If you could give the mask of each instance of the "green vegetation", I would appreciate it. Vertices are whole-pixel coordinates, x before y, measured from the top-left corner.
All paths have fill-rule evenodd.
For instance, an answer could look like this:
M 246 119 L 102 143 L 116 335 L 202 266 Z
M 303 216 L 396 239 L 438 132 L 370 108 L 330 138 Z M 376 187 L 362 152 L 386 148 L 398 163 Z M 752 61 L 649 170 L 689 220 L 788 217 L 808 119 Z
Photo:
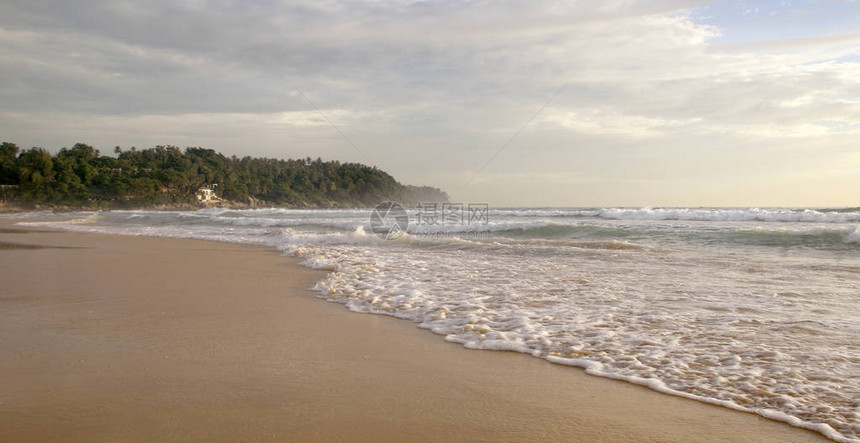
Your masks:
M 115 149 L 116 157 L 103 156 L 91 146 L 79 143 L 70 148 L 63 148 L 54 156 L 42 148 L 33 148 L 20 152 L 16 144 L 3 142 L 0 146 L 0 200 L 26 207 L 43 206 L 77 208 L 121 208 L 167 206 L 184 207 L 198 204 L 197 195 L 201 187 L 217 184 L 215 192 L 225 206 L 343 207 L 372 206 L 386 199 L 412 205 L 420 201 L 448 201 L 447 195 L 437 188 L 404 186 L 384 171 L 356 163 L 325 162 L 319 159 L 282 160 L 233 156 L 229 158 L 210 149 L 194 148 L 180 149 L 174 146 L 159 146 L 149 149 Z

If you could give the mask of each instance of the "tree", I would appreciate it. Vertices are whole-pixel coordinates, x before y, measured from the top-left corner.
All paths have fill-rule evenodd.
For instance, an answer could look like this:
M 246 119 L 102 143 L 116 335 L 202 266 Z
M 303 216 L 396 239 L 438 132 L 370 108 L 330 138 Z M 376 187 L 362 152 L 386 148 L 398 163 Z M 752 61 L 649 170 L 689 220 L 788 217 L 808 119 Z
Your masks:
M 17 157 L 19 150 L 18 146 L 13 143 L 3 142 L 0 146 L 0 185 L 15 185 L 19 183 L 19 173 L 17 163 Z
M 20 184 L 20 192 L 22 196 L 28 199 L 39 201 L 46 201 L 52 197 L 48 183 L 53 179 L 53 163 L 51 155 L 44 149 L 35 147 L 21 153 L 17 160 Z
M 116 147 L 117 158 L 103 156 L 90 145 L 79 143 L 70 148 L 61 148 L 54 158 L 45 149 L 33 148 L 18 154 L 18 147 L 11 143 L 2 143 L 0 151 L 0 183 L 20 184 L 21 202 L 32 204 L 42 203 L 84 206 L 140 207 L 154 204 L 175 203 L 196 204 L 196 191 L 203 185 L 219 184 L 218 193 L 223 198 L 244 203 L 249 197 L 282 205 L 352 206 L 359 205 L 372 206 L 384 200 L 394 200 L 409 204 L 416 202 L 416 195 L 423 201 L 447 201 L 447 196 L 436 188 L 407 187 L 399 183 L 390 175 L 376 168 L 354 163 L 344 163 L 307 158 L 296 160 L 282 160 L 233 156 L 227 157 L 213 150 L 193 147 L 183 150 L 172 145 L 139 150 L 134 147 L 126 151 Z

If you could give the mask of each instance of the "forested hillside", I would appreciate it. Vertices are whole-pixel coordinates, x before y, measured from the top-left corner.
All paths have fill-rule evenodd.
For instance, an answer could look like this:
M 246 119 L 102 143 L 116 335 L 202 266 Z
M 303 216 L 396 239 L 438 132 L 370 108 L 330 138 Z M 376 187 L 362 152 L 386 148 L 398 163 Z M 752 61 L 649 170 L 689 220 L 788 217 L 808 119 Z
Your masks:
M 115 149 L 116 157 L 100 155 L 99 151 L 88 145 L 79 143 L 70 148 L 62 148 L 55 156 L 40 147 L 21 151 L 16 144 L 5 142 L 0 147 L 0 200 L 23 206 L 57 206 L 91 208 L 117 208 L 196 205 L 200 188 L 213 185 L 216 196 L 226 205 L 309 207 L 368 207 L 389 199 L 410 205 L 422 201 L 447 201 L 447 195 L 437 188 L 402 185 L 383 170 L 359 164 L 307 159 L 289 160 L 243 157 L 227 157 L 211 149 L 159 146 L 149 149 Z

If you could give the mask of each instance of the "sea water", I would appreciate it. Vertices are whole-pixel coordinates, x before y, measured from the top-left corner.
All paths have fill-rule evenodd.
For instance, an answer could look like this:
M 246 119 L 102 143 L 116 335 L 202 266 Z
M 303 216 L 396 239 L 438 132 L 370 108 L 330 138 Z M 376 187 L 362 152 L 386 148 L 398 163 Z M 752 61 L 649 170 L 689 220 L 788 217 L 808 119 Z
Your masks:
M 330 271 L 314 288 L 321 298 L 341 303 L 351 310 L 406 318 L 466 348 L 517 351 L 560 364 L 581 367 L 589 373 L 644 385 L 659 391 L 755 413 L 817 431 L 834 440 L 860 442 L 860 209 L 751 208 L 511 208 L 486 210 L 481 219 L 470 223 L 422 225 L 420 215 L 411 209 L 406 233 L 389 240 L 373 233 L 370 210 L 279 210 L 121 211 L 18 215 L 22 222 L 80 231 L 204 239 L 274 247 L 303 259 L 305 265 Z M 29 223 L 27 217 L 55 220 Z

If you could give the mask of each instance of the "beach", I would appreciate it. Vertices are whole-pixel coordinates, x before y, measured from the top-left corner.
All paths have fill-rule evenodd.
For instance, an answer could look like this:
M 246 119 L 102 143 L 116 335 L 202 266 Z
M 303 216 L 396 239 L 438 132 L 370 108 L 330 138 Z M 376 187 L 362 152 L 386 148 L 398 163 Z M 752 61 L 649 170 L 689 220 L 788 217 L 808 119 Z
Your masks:
M 790 442 L 827 441 L 822 435 L 755 415 L 663 394 L 624 382 L 586 375 L 584 371 L 513 352 L 469 350 L 398 318 L 350 313 L 340 304 L 325 302 L 309 290 L 326 272 L 300 267 L 297 260 L 270 249 L 203 241 L 75 233 L 17 226 L 3 219 L 0 236 L 0 441 L 709 441 Z

